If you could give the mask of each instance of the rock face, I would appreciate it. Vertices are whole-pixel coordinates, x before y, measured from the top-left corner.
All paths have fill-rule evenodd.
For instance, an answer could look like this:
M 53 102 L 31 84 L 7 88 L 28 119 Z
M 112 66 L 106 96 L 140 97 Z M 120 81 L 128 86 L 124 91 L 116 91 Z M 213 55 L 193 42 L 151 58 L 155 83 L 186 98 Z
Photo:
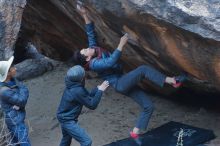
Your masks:
M 37 49 L 34 45 L 29 42 L 25 48 L 25 52 L 26 59 L 23 61 L 15 65 L 15 66 L 17 69 L 16 78 L 20 80 L 30 79 L 31 78 L 39 76 L 48 71 L 52 70 L 55 65 L 56 67 L 57 62 L 39 53 Z
M 213 91 L 220 90 L 220 44 L 219 40 L 220 32 L 219 18 L 220 14 L 219 10 L 220 2 L 216 0 L 207 0 L 195 1 L 187 0 L 183 1 L 179 0 L 157 0 L 159 1 L 147 0 L 84 0 L 90 13 L 91 19 L 95 22 L 100 46 L 102 46 L 110 50 L 116 49 L 118 43 L 120 38 L 124 32 L 128 32 L 138 41 L 129 43 L 123 53 L 122 59 L 125 65 L 126 70 L 130 70 L 141 64 L 149 64 L 163 72 L 170 75 L 176 75 L 185 72 L 190 75 L 190 79 L 186 86 L 193 89 Z M 24 47 L 28 42 L 32 42 L 40 52 L 49 57 L 60 60 L 68 60 L 74 51 L 79 48 L 87 47 L 87 42 L 84 30 L 84 22 L 75 9 L 76 4 L 76 0 L 29 0 L 23 14 L 22 26 L 16 48 L 17 52 L 22 52 Z
M 133 0 L 132 3 L 136 5 L 135 8 L 140 10 L 143 13 L 147 13 L 152 15 L 167 22 L 169 22 L 176 26 L 195 33 L 200 35 L 205 38 L 210 38 L 215 40 L 220 41 L 220 18 L 219 20 L 220 14 L 220 4 L 219 0 L 201 0 L 197 1 L 189 0 L 160 0 L 156 1 L 152 0 Z
M 19 35 L 18 44 L 18 49 L 22 50 L 24 45 L 26 47 L 27 42 L 31 42 L 38 48 L 40 52 L 55 59 L 64 60 L 72 55 L 72 52 L 75 48 L 82 47 L 86 44 L 86 37 L 83 29 L 79 27 L 79 24 L 77 24 L 77 17 L 74 8 L 75 3 L 71 1 L 67 3 L 68 7 L 66 9 L 63 1 L 54 0 L 48 1 L 40 0 L 38 1 L 34 0 L 30 0 L 24 12 L 23 17 L 21 32 Z M 70 12 L 68 14 L 63 12 L 64 11 Z M 68 18 L 72 16 L 72 19 Z M 82 25 L 82 20 L 80 20 L 80 21 Z
M 20 30 L 21 23 L 23 11 L 25 7 L 26 3 L 26 0 L 0 0 L 0 60 L 6 60 L 13 55 L 15 55 L 15 63 L 18 57 L 18 56 L 16 52 L 23 57 L 21 60 L 22 61 L 26 58 L 30 58 L 29 59 L 16 65 L 17 69 L 17 78 L 22 80 L 38 76 L 49 70 L 53 68 L 55 62 L 38 53 L 38 52 L 35 48 L 35 52 L 33 51 L 35 47 L 23 46 L 22 46 L 24 51 L 19 50 L 19 51 L 15 50 L 15 44 L 18 37 L 18 34 Z M 28 55 L 28 50 L 24 50 L 27 49 L 31 48 L 29 52 L 29 54 Z
M 18 33 L 20 29 L 20 25 L 21 21 L 22 13 L 26 4 L 26 0 L 1 0 L 0 3 L 0 59 L 3 60 L 8 59 L 12 54 L 13 56 L 15 41 L 16 43 Z

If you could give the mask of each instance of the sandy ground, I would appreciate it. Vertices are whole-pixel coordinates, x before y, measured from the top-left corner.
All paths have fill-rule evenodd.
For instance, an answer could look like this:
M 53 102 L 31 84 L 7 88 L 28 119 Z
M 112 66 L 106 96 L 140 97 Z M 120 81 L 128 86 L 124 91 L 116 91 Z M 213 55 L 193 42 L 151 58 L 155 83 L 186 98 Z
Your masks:
M 47 73 L 40 77 L 30 80 L 24 82 L 29 87 L 30 95 L 26 110 L 27 110 L 27 121 L 30 127 L 30 138 L 33 146 L 58 146 L 62 135 L 58 122 L 56 119 L 56 111 L 62 95 L 64 87 L 64 77 L 68 67 L 63 65 L 58 65 L 54 71 Z M 94 146 L 100 146 L 116 140 L 128 137 L 128 132 L 132 129 L 139 112 L 139 108 L 137 104 L 132 101 L 129 97 L 126 97 L 117 93 L 110 87 L 105 94 L 98 108 L 94 111 L 84 108 L 79 120 L 81 127 L 85 128 L 92 138 Z M 155 128 L 172 120 L 196 126 L 198 127 L 212 129 L 218 137 L 220 134 L 220 112 L 208 110 L 201 107 L 197 107 L 181 104 L 168 100 L 164 97 L 160 97 L 151 95 L 152 100 L 155 105 L 155 111 L 149 125 L 149 129 Z M 93 79 L 87 81 L 87 87 L 90 89 L 103 81 L 94 79 Z M 220 139 L 215 139 L 210 146 L 220 146 Z M 73 140 L 72 142 L 72 146 L 79 146 L 79 144 Z

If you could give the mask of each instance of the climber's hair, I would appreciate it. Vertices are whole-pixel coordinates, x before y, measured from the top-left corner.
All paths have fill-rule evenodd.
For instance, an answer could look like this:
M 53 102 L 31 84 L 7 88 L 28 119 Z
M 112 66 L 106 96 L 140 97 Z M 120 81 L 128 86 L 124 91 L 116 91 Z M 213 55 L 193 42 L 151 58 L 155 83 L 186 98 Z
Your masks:
M 76 64 L 84 66 L 87 62 L 86 60 L 86 56 L 80 53 L 80 50 L 78 50 L 74 52 L 74 61 Z

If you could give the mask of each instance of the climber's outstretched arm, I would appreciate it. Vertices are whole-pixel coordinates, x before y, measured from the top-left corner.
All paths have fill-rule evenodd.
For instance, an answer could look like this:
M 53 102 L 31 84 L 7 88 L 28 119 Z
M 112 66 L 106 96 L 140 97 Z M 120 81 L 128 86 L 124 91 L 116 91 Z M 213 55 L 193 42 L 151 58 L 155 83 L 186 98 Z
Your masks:
M 90 24 L 91 22 L 90 18 L 88 16 L 88 12 L 86 8 L 84 7 L 83 3 L 82 3 L 78 1 L 77 4 L 77 9 L 80 13 L 85 21 L 86 24 Z
M 82 3 L 78 3 L 80 4 L 77 4 L 77 8 L 80 13 L 84 19 L 86 26 L 85 26 L 88 39 L 89 48 L 93 48 L 97 46 L 97 42 L 95 30 L 94 25 L 90 19 L 88 15 L 88 11 L 87 10 Z

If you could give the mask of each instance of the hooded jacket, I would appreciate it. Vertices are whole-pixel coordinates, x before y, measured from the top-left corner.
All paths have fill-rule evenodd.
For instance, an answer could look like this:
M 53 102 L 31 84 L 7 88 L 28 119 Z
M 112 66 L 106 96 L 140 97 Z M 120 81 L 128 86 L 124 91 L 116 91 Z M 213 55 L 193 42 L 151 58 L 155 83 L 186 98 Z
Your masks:
M 29 96 L 29 92 L 27 87 L 21 82 L 20 82 L 14 78 L 9 82 L 8 83 L 4 82 L 0 82 L 0 95 L 1 107 L 3 111 L 7 125 L 16 125 L 20 123 L 24 122 L 26 113 L 25 108 Z M 14 107 L 16 106 L 17 108 Z
M 97 88 L 93 89 L 90 93 L 85 89 L 84 84 L 80 82 L 76 82 L 72 81 L 67 77 L 66 76 L 65 81 L 66 87 L 62 97 L 61 100 L 60 104 L 57 111 L 57 117 L 60 122 L 73 121 L 78 121 L 78 118 L 82 110 L 83 106 L 85 106 L 88 108 L 93 110 L 96 109 L 101 99 L 102 93 L 102 91 Z

